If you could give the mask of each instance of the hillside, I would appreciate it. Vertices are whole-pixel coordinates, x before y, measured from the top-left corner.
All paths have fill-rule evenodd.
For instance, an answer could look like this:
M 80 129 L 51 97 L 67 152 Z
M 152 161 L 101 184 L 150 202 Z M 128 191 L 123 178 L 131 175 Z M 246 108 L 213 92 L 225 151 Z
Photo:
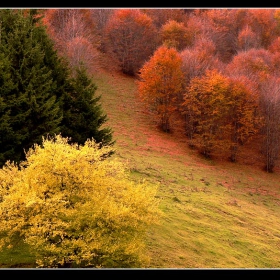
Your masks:
M 241 158 L 237 164 L 219 160 L 207 160 L 201 157 L 193 150 L 189 149 L 185 140 L 180 131 L 176 131 L 172 134 L 165 134 L 157 129 L 152 117 L 145 109 L 138 98 L 134 80 L 116 71 L 109 72 L 100 69 L 93 74 L 93 79 L 98 88 L 97 93 L 102 95 L 101 101 L 104 110 L 107 114 L 109 119 L 107 124 L 113 128 L 117 152 L 115 156 L 120 157 L 130 169 L 132 178 L 147 180 L 153 184 L 160 184 L 158 196 L 161 200 L 160 206 L 165 214 L 161 225 L 150 230 L 147 237 L 147 253 L 151 258 L 150 267 L 163 268 L 264 268 L 280 267 L 280 226 L 279 222 L 280 200 L 280 175 L 278 171 L 271 174 L 262 171 L 256 163 L 256 159 L 243 152 Z

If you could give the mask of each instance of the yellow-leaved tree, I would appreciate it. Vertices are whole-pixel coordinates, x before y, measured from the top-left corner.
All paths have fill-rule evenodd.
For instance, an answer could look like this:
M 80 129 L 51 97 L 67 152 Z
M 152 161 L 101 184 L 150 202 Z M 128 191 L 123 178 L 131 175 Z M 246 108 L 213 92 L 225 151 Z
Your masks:
M 43 138 L 42 146 L 36 144 L 26 153 L 26 160 L 18 166 L 11 162 L 7 162 L 0 171 L 0 233 L 3 237 L 0 241 L 0 249 L 12 247 L 16 239 L 22 240 L 29 245 L 39 267 L 145 267 L 150 262 L 145 253 L 145 243 L 144 239 L 149 226 L 159 223 L 161 214 L 156 196 L 157 186 L 152 186 L 144 182 L 137 182 L 130 180 L 126 167 L 116 158 L 108 157 L 113 147 L 105 146 L 101 147 L 93 140 L 88 139 L 83 145 L 70 144 L 69 139 L 56 134 L 56 136 Z

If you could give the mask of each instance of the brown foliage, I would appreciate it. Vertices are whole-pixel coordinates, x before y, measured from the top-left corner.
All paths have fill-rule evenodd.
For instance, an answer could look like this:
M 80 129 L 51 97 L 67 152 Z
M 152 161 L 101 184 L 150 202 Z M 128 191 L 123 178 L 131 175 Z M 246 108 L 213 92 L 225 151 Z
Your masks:
M 260 48 L 261 46 L 260 38 L 258 37 L 256 33 L 252 31 L 251 27 L 247 26 L 246 26 L 239 32 L 238 37 L 238 50 L 247 51 L 250 49 L 255 48 Z
M 178 22 L 174 20 L 170 20 L 165 24 L 163 25 L 160 31 L 160 35 L 162 43 L 166 44 L 168 46 L 174 47 L 179 51 L 188 46 L 192 44 L 191 43 L 192 37 L 191 39 L 189 32 L 188 34 L 188 30 L 183 23 Z
M 56 48 L 60 54 L 68 59 L 71 67 L 75 67 L 82 63 L 88 68 L 91 69 L 95 67 L 95 63 L 98 55 L 97 50 L 99 43 L 98 37 L 96 36 L 94 24 L 91 17 L 90 10 L 86 9 L 49 9 L 45 11 L 44 23 L 47 27 L 47 30 L 51 38 L 54 40 Z
M 257 130 L 256 125 L 258 120 L 255 115 L 258 103 L 250 91 L 241 80 L 232 80 L 222 75 L 216 70 L 207 70 L 205 76 L 193 78 L 190 83 L 185 94 L 183 105 L 183 113 L 186 117 L 186 132 L 188 136 L 190 145 L 197 147 L 204 156 L 211 157 L 213 152 L 230 150 L 230 160 L 235 161 L 238 149 L 238 145 L 240 145 L 247 141 L 251 136 L 255 134 Z
M 208 27 L 208 37 L 211 37 L 215 43 L 217 50 L 219 54 L 219 58 L 224 62 L 228 63 L 237 52 L 238 44 L 238 35 L 240 30 L 242 30 L 247 19 L 247 9 L 209 9 L 207 12 L 203 13 L 203 17 L 204 17 L 207 23 Z
M 172 20 L 185 23 L 187 21 L 189 14 L 189 10 L 185 9 L 181 9 L 164 8 L 160 9 L 141 9 L 141 11 L 142 11 L 150 17 L 157 28 L 159 29 L 165 24 L 169 21 Z
M 138 9 L 116 9 L 106 24 L 106 39 L 105 46 L 106 52 L 118 60 L 122 71 L 126 74 L 135 75 L 148 57 L 152 54 L 156 47 L 157 43 L 157 32 L 150 17 L 142 12 Z
M 187 48 L 180 52 L 182 59 L 182 67 L 184 74 L 186 85 L 188 85 L 191 80 L 195 77 L 199 77 L 205 74 L 206 70 L 211 69 L 222 69 L 223 65 L 216 56 L 216 50 L 215 45 L 212 40 L 207 40 L 204 36 L 195 41 L 197 42 L 195 44 L 192 48 Z
M 232 62 L 227 65 L 226 70 L 229 76 L 244 76 L 251 81 L 254 85 L 254 90 L 257 91 L 259 87 L 260 82 L 269 74 L 279 70 L 275 67 L 276 59 L 277 57 L 270 52 L 262 48 L 263 49 L 252 49 L 245 51 L 240 52 L 233 58 Z
M 260 38 L 262 48 L 267 48 L 276 37 L 279 36 L 279 30 L 277 21 L 275 17 L 275 9 L 249 9 L 248 11 L 248 15 L 249 23 L 251 27 L 253 32 Z
M 261 83 L 260 90 L 260 103 L 261 111 L 263 118 L 263 126 L 261 132 L 262 137 L 263 135 L 262 148 L 262 152 L 265 158 L 265 170 L 268 172 L 273 172 L 276 162 L 279 157 L 280 149 L 280 78 L 275 76 L 267 76 L 267 80 L 265 80 Z

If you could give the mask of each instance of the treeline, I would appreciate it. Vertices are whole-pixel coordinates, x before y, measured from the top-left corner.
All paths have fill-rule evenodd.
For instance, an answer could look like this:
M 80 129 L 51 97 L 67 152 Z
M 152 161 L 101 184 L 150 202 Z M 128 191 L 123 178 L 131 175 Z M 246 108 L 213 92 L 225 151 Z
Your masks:
M 279 156 L 280 128 L 279 68 L 280 56 L 279 42 L 280 38 L 280 9 L 240 9 L 54 9 L 44 10 L 44 21 L 59 53 L 67 57 L 73 65 L 77 65 L 79 60 L 87 61 L 87 67 L 93 67 L 99 51 L 111 57 L 111 61 L 116 63 L 122 72 L 139 78 L 139 93 L 158 117 L 159 126 L 165 131 L 171 131 L 174 127 L 174 117 L 178 118 L 178 113 L 184 119 L 186 136 L 190 145 L 197 148 L 203 154 L 208 157 L 221 149 L 226 150 L 231 161 L 237 161 L 239 147 L 250 141 L 258 139 L 266 171 L 272 173 Z M 176 64 L 171 57 L 175 56 Z
M 96 87 L 92 82 L 81 62 L 80 67 L 71 67 L 65 59 L 58 55 L 53 43 L 46 31 L 45 26 L 41 23 L 42 18 L 38 10 L 2 9 L 0 13 L 0 165 L 3 166 L 6 161 L 10 160 L 18 163 L 25 159 L 25 154 L 34 143 L 42 144 L 42 136 L 53 136 L 58 133 L 65 137 L 70 137 L 71 142 L 82 144 L 89 138 L 93 138 L 102 144 L 113 144 L 111 128 L 102 126 L 108 120 L 99 103 L 100 96 L 95 96 Z

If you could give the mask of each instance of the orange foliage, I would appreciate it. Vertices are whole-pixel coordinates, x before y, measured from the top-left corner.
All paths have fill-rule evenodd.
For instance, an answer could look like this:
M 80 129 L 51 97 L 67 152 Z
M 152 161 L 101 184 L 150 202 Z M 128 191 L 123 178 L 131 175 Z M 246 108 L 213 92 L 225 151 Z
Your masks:
M 280 53 L 280 36 L 276 38 L 272 41 L 272 42 L 268 48 L 269 51 L 273 53 L 277 53 L 276 52 Z
M 259 131 L 261 124 L 261 118 L 259 112 L 259 96 L 251 90 L 251 87 L 247 85 L 247 80 L 241 78 L 230 79 L 230 86 L 227 98 L 228 98 L 228 115 L 226 121 L 228 123 L 226 132 L 228 132 L 228 136 L 230 141 L 230 160 L 235 162 L 238 150 L 238 146 L 244 144 L 252 139 Z
M 250 20 L 250 25 L 253 31 L 259 36 L 261 40 L 261 44 L 263 48 L 267 48 L 276 37 L 279 36 L 279 30 L 280 32 L 278 25 L 275 15 L 275 9 L 249 9 L 248 12 L 249 13 L 248 17 Z
M 162 42 L 168 46 L 170 46 L 174 47 L 178 50 L 181 50 L 187 46 L 191 44 L 191 38 L 188 32 L 188 30 L 183 23 L 180 23 L 174 20 L 170 20 L 165 24 L 163 25 L 160 31 L 160 34 Z
M 251 28 L 252 27 L 246 26 L 239 32 L 238 39 L 238 49 L 246 51 L 252 48 L 260 48 L 261 44 L 260 39 L 252 30 Z
M 241 80 L 232 80 L 222 75 L 216 70 L 207 70 L 205 76 L 193 78 L 186 92 L 183 104 L 184 112 L 186 116 L 186 127 L 190 145 L 197 147 L 204 156 L 210 157 L 213 152 L 230 150 L 230 157 L 232 161 L 236 160 L 237 149 L 238 145 L 242 144 L 258 131 L 256 127 L 257 121 L 255 114 L 257 109 L 258 103 L 250 91 Z
M 157 113 L 161 128 L 166 132 L 171 129 L 171 117 L 178 105 L 177 99 L 179 94 L 183 91 L 183 75 L 181 67 L 182 65 L 182 60 L 175 48 L 169 48 L 165 46 L 162 46 L 157 49 L 152 57 L 144 65 L 140 70 L 140 79 L 138 82 L 138 88 L 141 99 L 153 110 Z
M 148 15 L 148 16 L 152 18 L 153 22 L 158 29 L 159 27 L 159 29 L 170 20 L 173 20 L 179 22 L 184 22 L 187 20 L 189 11 L 190 10 L 184 9 L 160 8 L 162 9 L 141 9 L 141 11 Z
M 224 127 L 224 118 L 226 115 L 228 109 L 225 96 L 229 85 L 229 80 L 215 70 L 207 70 L 205 76 L 193 78 L 188 86 L 183 103 L 184 113 L 186 116 L 186 127 L 190 145 L 197 147 L 204 156 L 210 157 L 213 151 L 223 147 L 225 143 L 221 141 L 220 136 L 222 134 Z

